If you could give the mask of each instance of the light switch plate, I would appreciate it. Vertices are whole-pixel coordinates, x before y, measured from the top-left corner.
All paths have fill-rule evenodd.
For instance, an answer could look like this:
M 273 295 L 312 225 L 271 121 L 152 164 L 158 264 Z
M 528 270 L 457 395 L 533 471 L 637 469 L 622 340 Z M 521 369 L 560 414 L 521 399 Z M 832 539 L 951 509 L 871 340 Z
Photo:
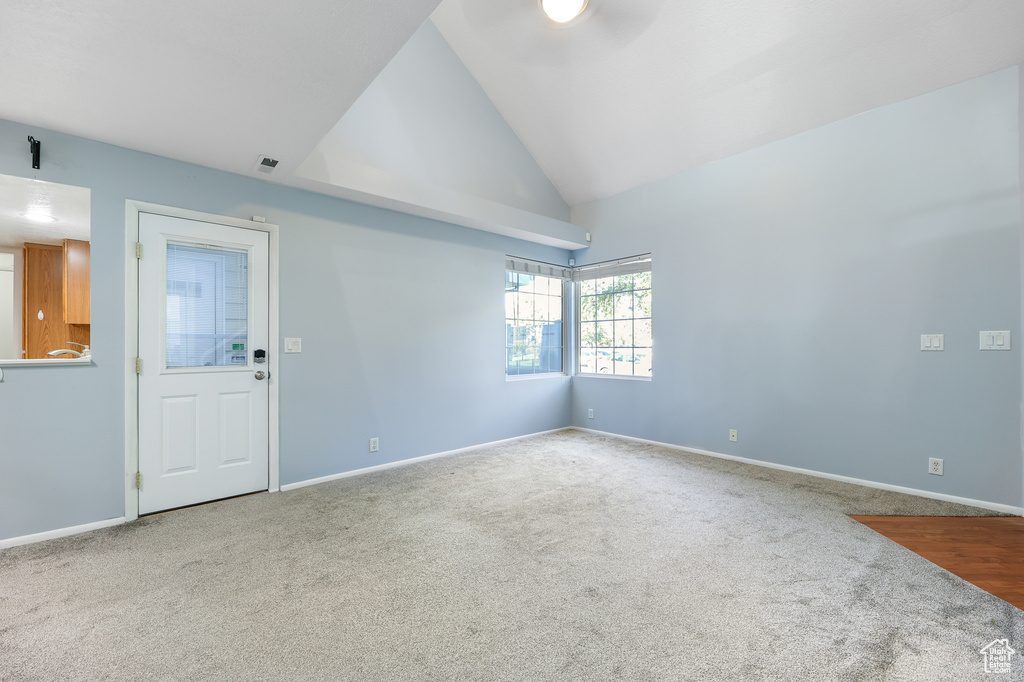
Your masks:
M 284 353 L 301 353 L 301 338 L 285 338 L 285 344 Z
M 1011 333 L 1008 329 L 1001 331 L 980 331 L 979 346 L 980 350 L 1011 350 Z
M 921 351 L 940 351 L 944 350 L 944 334 L 921 334 Z

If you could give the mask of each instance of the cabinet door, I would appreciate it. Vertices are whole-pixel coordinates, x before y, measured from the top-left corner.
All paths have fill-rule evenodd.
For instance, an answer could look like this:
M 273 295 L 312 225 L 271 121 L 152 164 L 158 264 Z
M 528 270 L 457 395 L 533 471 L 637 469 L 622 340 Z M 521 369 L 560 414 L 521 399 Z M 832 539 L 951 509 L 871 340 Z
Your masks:
M 59 246 L 28 244 L 24 246 L 23 275 L 23 347 L 26 352 L 24 357 L 28 359 L 44 359 L 49 351 L 61 349 L 81 350 L 80 346 L 68 345 L 74 343 L 86 345 L 90 344 L 90 327 L 86 325 L 70 325 L 64 322 L 62 289 L 63 285 L 63 248 Z
M 26 244 L 24 250 L 23 288 L 24 304 L 23 328 L 25 357 L 29 359 L 46 358 L 46 352 L 64 347 L 65 325 L 63 321 L 61 307 L 62 265 L 62 248 L 57 246 Z
M 63 245 L 63 300 L 64 320 L 65 324 L 79 324 L 86 325 L 90 324 L 90 243 L 85 241 L 65 239 Z

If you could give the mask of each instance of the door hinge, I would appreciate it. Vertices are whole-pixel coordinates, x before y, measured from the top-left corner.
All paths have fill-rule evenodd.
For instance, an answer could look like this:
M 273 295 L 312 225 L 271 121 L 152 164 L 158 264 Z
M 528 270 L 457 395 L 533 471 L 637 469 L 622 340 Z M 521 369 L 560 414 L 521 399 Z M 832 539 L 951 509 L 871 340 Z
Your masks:
M 136 372 L 137 374 L 141 374 L 141 369 L 142 365 L 141 358 L 137 356 L 135 366 Z
M 142 246 L 141 242 L 137 242 L 136 245 L 136 255 L 137 259 L 141 259 L 142 253 Z
M 142 479 L 141 472 L 137 472 L 136 477 L 136 487 L 137 489 L 141 489 L 141 485 Z

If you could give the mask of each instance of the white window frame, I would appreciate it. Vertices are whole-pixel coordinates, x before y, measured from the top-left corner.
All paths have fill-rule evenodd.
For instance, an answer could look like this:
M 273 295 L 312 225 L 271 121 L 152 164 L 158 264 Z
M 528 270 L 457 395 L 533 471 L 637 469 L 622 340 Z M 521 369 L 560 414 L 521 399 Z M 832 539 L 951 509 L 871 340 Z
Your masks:
M 572 284 L 573 268 L 566 266 L 553 264 L 507 255 L 505 273 L 514 272 L 560 279 L 562 280 L 561 312 L 561 371 L 540 373 L 513 375 L 508 375 L 507 338 L 504 346 L 506 350 L 505 373 L 506 381 L 515 381 L 559 377 L 567 377 L 570 373 L 570 348 L 572 339 L 569 331 L 572 327 L 569 316 L 572 291 Z
M 574 362 L 574 376 L 590 378 L 602 378 L 637 381 L 651 381 L 653 377 L 653 337 L 652 341 L 652 355 L 651 376 L 645 376 L 606 374 L 594 372 L 582 372 L 580 366 L 582 331 L 581 287 L 579 283 L 586 280 L 605 278 L 617 275 L 636 274 L 647 272 L 652 272 L 652 281 L 651 285 L 652 299 L 651 317 L 653 330 L 653 273 L 651 253 L 636 256 L 586 265 L 577 266 L 572 269 L 572 276 L 574 288 L 573 302 L 574 334 L 573 344 Z

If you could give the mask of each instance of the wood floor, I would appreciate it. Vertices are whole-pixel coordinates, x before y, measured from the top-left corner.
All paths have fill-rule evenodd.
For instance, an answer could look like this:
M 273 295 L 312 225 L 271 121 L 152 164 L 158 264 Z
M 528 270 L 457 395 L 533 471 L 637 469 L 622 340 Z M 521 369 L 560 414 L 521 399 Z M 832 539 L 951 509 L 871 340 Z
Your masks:
M 929 517 L 863 516 L 851 515 L 852 518 L 963 579 L 1024 610 L 1024 517 Z

